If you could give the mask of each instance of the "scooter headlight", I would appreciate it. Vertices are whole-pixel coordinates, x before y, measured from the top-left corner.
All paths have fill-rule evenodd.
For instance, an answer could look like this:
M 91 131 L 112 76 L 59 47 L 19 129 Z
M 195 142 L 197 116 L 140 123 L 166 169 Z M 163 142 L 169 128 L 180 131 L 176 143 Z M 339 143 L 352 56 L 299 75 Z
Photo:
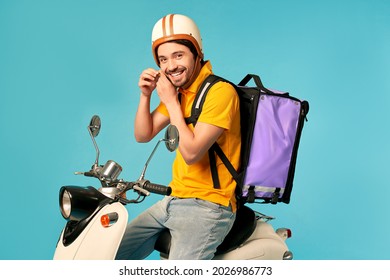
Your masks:
M 60 208 L 62 216 L 66 219 L 67 219 L 70 217 L 71 211 L 71 196 L 69 192 L 65 189 L 60 196 Z
M 63 217 L 68 220 L 79 221 L 84 219 L 88 217 L 93 214 L 98 207 L 107 203 L 113 199 L 111 199 L 104 195 L 94 188 L 92 187 L 65 186 L 64 186 L 60 189 L 59 198 L 60 210 Z

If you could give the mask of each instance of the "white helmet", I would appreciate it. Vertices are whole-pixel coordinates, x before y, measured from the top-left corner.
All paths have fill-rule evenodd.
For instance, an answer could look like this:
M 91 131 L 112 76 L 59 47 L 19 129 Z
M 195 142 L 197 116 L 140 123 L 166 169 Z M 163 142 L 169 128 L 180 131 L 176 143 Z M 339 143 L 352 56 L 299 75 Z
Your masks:
M 168 14 L 159 20 L 154 26 L 152 33 L 152 46 L 153 56 L 158 66 L 159 64 L 156 51 L 159 45 L 170 41 L 184 39 L 189 41 L 193 44 L 196 49 L 199 59 L 203 59 L 202 38 L 201 40 L 200 32 L 194 21 L 188 17 L 183 15 L 177 14 Z

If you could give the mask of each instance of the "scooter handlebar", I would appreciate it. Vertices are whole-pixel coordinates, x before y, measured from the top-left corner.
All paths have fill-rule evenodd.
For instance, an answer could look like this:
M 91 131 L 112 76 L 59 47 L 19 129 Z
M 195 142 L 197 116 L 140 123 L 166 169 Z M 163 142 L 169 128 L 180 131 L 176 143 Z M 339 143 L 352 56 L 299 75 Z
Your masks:
M 76 175 L 83 175 L 87 177 L 96 177 L 95 173 L 91 171 L 85 172 L 77 172 L 79 171 L 73 173 Z
M 170 195 L 172 191 L 171 187 L 157 184 L 152 183 L 146 180 L 142 187 L 144 189 L 152 193 L 163 195 Z
M 83 175 L 87 177 L 96 177 L 96 175 L 92 172 L 88 171 L 90 172 L 83 172 Z

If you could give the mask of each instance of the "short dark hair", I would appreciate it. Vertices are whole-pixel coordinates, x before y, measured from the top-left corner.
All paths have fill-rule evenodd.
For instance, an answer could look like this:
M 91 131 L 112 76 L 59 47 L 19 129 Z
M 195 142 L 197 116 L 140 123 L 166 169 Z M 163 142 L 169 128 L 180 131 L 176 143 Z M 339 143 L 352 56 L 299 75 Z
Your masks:
M 171 41 L 174 42 L 178 44 L 184 45 L 184 46 L 188 47 L 193 54 L 195 58 L 199 55 L 198 54 L 196 48 L 191 41 L 184 39 L 179 39 L 177 40 Z
M 171 42 L 183 45 L 189 48 L 195 59 L 199 56 L 196 48 L 192 42 L 188 40 L 184 39 L 179 39 L 170 41 L 167 42 Z M 158 46 L 155 50 L 156 54 L 156 57 L 158 57 Z M 202 58 L 200 62 L 201 62 L 202 66 L 204 63 L 204 59 Z
M 184 39 L 178 39 L 176 40 L 169 41 L 167 42 L 171 42 L 183 45 L 189 48 L 191 52 L 194 56 L 195 59 L 198 55 L 196 48 L 191 41 Z M 158 55 L 157 56 L 158 47 L 155 49 L 156 53 L 156 58 Z

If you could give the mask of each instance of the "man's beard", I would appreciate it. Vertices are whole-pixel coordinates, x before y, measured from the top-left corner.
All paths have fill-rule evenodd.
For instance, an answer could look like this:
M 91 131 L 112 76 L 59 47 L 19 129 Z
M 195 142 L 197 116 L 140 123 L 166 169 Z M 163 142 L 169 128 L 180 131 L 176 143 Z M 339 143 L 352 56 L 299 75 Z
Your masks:
M 187 75 L 187 70 L 185 67 L 181 67 L 171 71 L 166 71 L 166 73 L 165 73 L 167 77 L 170 81 L 175 87 L 181 87 L 187 83 L 189 79 Z M 179 80 L 175 79 L 175 74 L 178 74 Z

